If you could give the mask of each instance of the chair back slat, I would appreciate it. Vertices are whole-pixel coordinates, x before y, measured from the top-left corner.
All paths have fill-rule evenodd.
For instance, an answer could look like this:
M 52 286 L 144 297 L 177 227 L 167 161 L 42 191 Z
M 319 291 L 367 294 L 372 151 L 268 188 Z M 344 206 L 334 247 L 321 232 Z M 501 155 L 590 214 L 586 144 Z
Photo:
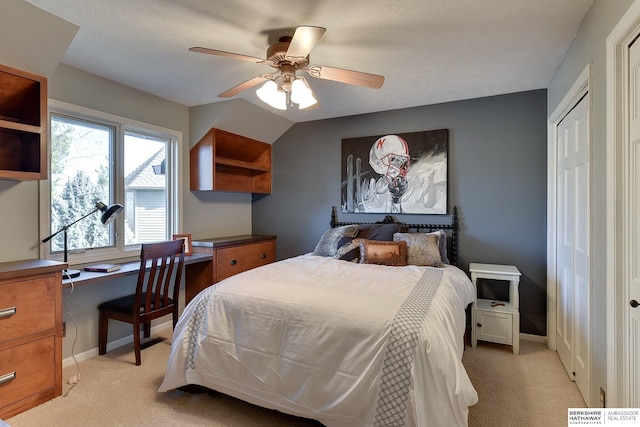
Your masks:
M 151 320 L 171 314 L 174 328 L 178 320 L 178 302 L 184 263 L 184 241 L 180 239 L 165 242 L 142 244 L 140 256 L 141 260 L 135 294 L 126 296 L 102 303 L 98 308 L 100 312 L 99 323 L 99 354 L 105 354 L 107 349 L 108 327 L 109 318 L 133 324 L 133 331 L 136 366 L 141 364 L 141 349 L 140 330 L 143 325 L 145 337 L 149 337 L 151 332 Z M 172 295 L 169 294 L 173 286 Z M 130 306 L 132 300 L 134 304 Z
M 143 244 L 141 250 L 141 266 L 138 277 L 135 300 L 135 306 L 144 307 L 144 312 L 140 315 L 147 316 L 156 311 L 165 309 L 169 304 L 169 299 L 177 300 L 184 261 L 184 242 L 180 240 Z M 147 274 L 143 266 L 149 266 Z M 169 293 L 173 283 L 173 294 Z

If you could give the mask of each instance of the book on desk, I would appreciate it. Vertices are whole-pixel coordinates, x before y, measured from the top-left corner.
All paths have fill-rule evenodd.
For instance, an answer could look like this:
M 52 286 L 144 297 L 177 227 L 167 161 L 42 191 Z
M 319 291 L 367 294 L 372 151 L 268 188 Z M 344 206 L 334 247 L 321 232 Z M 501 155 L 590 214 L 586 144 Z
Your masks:
M 121 266 L 117 264 L 95 264 L 97 265 L 92 265 L 84 267 L 85 272 L 86 271 L 93 272 L 101 272 L 105 273 L 120 270 Z

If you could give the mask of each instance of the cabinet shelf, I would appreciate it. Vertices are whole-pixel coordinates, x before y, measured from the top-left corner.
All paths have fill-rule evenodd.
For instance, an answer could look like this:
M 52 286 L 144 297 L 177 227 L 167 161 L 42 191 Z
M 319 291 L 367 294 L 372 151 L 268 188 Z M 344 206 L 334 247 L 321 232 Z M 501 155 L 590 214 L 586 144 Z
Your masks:
M 195 191 L 225 191 L 259 193 L 266 194 L 271 193 L 271 145 L 266 143 L 218 129 L 213 128 L 190 150 L 190 190 Z
M 0 179 L 25 180 L 47 179 L 46 164 L 46 148 L 47 134 L 46 130 L 47 110 L 47 78 L 9 67 L 0 65 Z
M 480 310 L 509 313 L 512 313 L 514 310 L 513 304 L 509 303 L 511 302 L 499 301 L 504 305 L 493 305 L 495 300 L 490 300 L 477 298 L 477 309 Z
M 244 169 L 254 174 L 258 174 L 272 171 L 271 170 L 270 167 L 263 167 L 253 164 L 255 163 L 245 161 L 223 158 L 218 157 L 214 162 L 218 165 L 227 166 L 231 168 Z
M 20 123 L 15 122 L 6 120 L 0 118 L 0 128 L 3 129 L 13 130 L 40 135 L 42 130 L 41 126 L 37 125 L 32 125 Z

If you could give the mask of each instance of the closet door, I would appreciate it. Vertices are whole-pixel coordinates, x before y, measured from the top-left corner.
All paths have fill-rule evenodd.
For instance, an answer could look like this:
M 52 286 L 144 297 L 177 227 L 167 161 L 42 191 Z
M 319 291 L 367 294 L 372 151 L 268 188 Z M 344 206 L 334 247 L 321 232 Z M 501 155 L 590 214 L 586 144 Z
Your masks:
M 640 39 L 636 39 L 629 49 L 629 108 L 629 138 L 626 142 L 623 149 L 623 156 L 625 163 L 623 169 L 623 179 L 625 190 L 621 196 L 624 213 L 623 229 L 621 239 L 624 243 L 622 256 L 623 268 L 623 293 L 625 297 L 624 310 L 628 310 L 624 315 L 626 325 L 623 338 L 624 358 L 625 369 L 628 373 L 627 379 L 628 383 L 625 387 L 628 400 L 623 402 L 625 406 L 632 408 L 640 408 L 640 305 L 640 244 L 640 193 L 640 123 Z
M 557 350 L 561 360 L 571 378 L 574 379 L 585 400 L 589 403 L 590 377 L 589 367 L 590 323 L 590 293 L 591 289 L 590 274 L 590 216 L 590 158 L 588 114 L 588 99 L 585 95 L 562 120 L 557 127 L 557 211 L 557 248 L 556 273 L 557 281 Z

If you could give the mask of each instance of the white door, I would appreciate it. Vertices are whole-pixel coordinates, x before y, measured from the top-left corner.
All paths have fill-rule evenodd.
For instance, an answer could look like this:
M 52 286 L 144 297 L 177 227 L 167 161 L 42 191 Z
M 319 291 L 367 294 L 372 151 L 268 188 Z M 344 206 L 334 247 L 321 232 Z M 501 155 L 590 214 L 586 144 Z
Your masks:
M 589 366 L 590 326 L 590 243 L 589 239 L 590 171 L 589 120 L 588 97 L 584 96 L 566 115 L 557 126 L 556 205 L 556 247 L 557 309 L 556 320 L 557 350 L 561 360 L 570 377 L 574 379 L 586 402 L 589 402 L 590 378 Z
M 640 306 L 632 307 L 640 302 L 640 225 L 638 221 L 640 217 L 640 81 L 640 42 L 636 41 L 630 46 L 629 55 L 629 132 L 628 145 L 623 148 L 623 158 L 625 162 L 623 176 L 623 188 L 625 203 L 623 203 L 624 229 L 622 234 L 623 244 L 623 279 L 628 303 L 624 306 L 627 328 L 628 350 L 625 356 L 628 369 L 628 407 L 640 408 Z

